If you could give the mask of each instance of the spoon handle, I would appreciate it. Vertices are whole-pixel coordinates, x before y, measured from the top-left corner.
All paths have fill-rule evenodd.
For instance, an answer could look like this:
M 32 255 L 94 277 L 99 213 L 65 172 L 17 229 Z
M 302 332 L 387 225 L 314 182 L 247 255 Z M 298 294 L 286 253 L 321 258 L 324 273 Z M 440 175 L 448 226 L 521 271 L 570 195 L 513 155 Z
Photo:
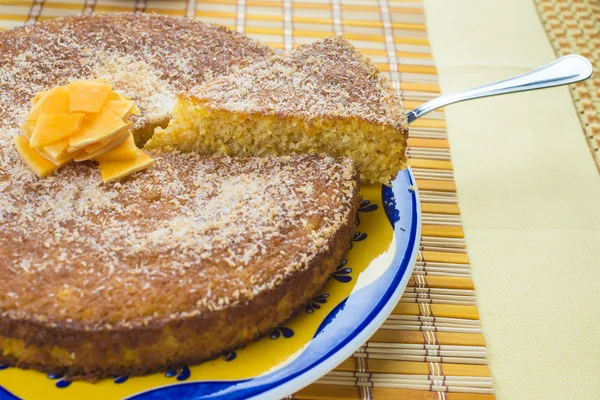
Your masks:
M 470 89 L 441 96 L 423 104 L 407 113 L 408 123 L 438 108 L 451 104 L 467 100 L 510 93 L 545 88 L 573 83 L 587 79 L 591 76 L 593 68 L 590 62 L 584 57 L 572 54 L 560 58 L 549 64 L 524 74 L 504 80 Z

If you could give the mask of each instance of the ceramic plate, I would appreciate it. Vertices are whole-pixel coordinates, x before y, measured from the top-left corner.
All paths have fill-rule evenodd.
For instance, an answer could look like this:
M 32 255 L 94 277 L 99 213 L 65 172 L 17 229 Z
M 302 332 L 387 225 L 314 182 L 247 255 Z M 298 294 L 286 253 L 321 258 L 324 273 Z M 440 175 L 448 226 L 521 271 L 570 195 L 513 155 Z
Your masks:
M 204 399 L 279 398 L 289 395 L 321 377 L 350 356 L 380 327 L 395 306 L 406 286 L 415 262 L 420 231 L 420 207 L 412 173 L 409 169 L 400 172 L 391 186 L 363 186 L 361 190 L 363 201 L 358 212 L 359 221 L 353 237 L 350 250 L 341 262 L 325 287 L 309 304 L 287 323 L 274 329 L 271 334 L 243 348 L 203 364 L 142 377 L 120 376 L 94 383 L 70 382 L 62 377 L 0 365 L 0 399 L 101 399 L 124 398 L 140 400 L 149 399 L 178 399 L 185 398 Z

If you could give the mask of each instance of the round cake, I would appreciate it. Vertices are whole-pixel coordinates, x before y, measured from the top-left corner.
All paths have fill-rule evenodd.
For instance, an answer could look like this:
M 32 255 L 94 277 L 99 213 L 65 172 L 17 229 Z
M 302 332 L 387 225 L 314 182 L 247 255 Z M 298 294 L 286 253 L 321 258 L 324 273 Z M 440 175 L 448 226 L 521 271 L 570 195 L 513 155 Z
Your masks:
M 147 130 L 167 119 L 177 91 L 271 53 L 268 49 L 227 29 L 174 18 L 127 14 L 69 17 L 0 33 L 0 249 L 0 363 L 90 379 L 119 375 L 136 375 L 199 362 L 252 341 L 284 321 L 316 295 L 349 247 L 358 205 L 358 172 L 351 161 L 325 156 L 304 155 L 260 158 L 236 158 L 194 155 L 159 149 L 148 152 L 155 161 L 154 168 L 112 183 L 102 183 L 94 162 L 71 163 L 60 168 L 51 176 L 40 179 L 29 170 L 15 150 L 14 141 L 34 93 L 79 78 L 104 78 L 137 102 L 142 113 L 133 128 L 141 142 Z

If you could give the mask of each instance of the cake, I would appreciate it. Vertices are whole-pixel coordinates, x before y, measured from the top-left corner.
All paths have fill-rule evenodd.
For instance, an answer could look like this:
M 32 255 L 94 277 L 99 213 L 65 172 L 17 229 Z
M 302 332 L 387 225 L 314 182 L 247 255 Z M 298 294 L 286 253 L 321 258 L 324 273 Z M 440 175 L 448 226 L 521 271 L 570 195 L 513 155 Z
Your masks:
M 141 114 L 132 127 L 139 144 L 151 130 L 168 119 L 177 91 L 269 55 L 271 50 L 224 28 L 165 17 L 125 14 L 69 17 L 0 33 L 0 228 L 0 363 L 65 375 L 70 379 L 95 379 L 119 375 L 138 375 L 196 363 L 243 345 L 281 324 L 319 292 L 350 245 L 359 201 L 357 168 L 351 160 L 321 155 L 297 155 L 257 158 L 202 155 L 158 148 L 147 152 L 155 167 L 110 183 L 101 183 L 97 166 L 91 161 L 67 164 L 41 179 L 27 168 L 14 146 L 34 94 L 79 79 L 104 78 L 138 103 Z
M 79 79 L 103 78 L 112 83 L 117 91 L 135 101 L 140 109 L 141 116 L 132 116 L 134 138 L 139 146 L 152 135 L 155 126 L 166 126 L 178 92 L 192 88 L 207 79 L 228 73 L 234 69 L 268 57 L 274 53 L 270 48 L 224 27 L 186 19 L 138 13 L 111 13 L 91 16 L 78 15 L 51 20 L 6 31 L 0 34 L 0 82 L 2 89 L 0 96 L 0 116 L 4 121 L 4 125 L 14 123 L 14 115 L 26 111 L 28 103 L 35 93 Z
M 209 81 L 179 96 L 171 121 L 166 129 L 159 129 L 145 147 L 150 148 L 169 146 L 185 151 L 195 151 L 205 155 L 219 152 L 237 156 L 261 156 L 269 154 L 318 153 L 351 158 L 356 162 L 363 182 L 388 184 L 406 164 L 407 121 L 399 95 L 371 62 L 357 51 L 342 35 L 298 47 L 288 53 L 278 55 Z

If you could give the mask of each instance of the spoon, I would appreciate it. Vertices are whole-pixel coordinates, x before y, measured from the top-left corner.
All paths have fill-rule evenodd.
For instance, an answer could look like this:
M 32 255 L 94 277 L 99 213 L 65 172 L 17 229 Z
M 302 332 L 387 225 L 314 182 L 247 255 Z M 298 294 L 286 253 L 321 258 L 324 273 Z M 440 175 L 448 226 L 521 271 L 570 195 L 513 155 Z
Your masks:
M 584 57 L 572 54 L 560 58 L 549 64 L 521 75 L 470 89 L 440 96 L 419 106 L 407 113 L 408 123 L 438 108 L 451 104 L 472 99 L 551 87 L 574 83 L 588 79 L 592 74 L 593 68 L 591 63 Z

